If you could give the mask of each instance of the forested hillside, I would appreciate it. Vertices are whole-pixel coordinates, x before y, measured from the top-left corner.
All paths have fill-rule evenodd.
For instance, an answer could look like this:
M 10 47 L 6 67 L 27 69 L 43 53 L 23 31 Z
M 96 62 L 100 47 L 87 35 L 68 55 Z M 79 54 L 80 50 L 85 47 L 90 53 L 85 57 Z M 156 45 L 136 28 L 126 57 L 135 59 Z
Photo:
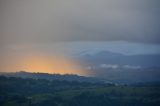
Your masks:
M 111 84 L 91 83 L 87 83 L 83 82 L 83 83 L 72 81 L 74 82 L 62 81 L 55 81 L 57 80 L 52 81 L 39 79 L 25 79 L 12 77 L 8 78 L 8 77 L 1 76 L 0 79 L 0 105 L 3 106 L 159 106 L 160 104 L 160 86 L 149 85 L 145 86 L 146 85 L 140 86 L 135 86 L 115 85 Z

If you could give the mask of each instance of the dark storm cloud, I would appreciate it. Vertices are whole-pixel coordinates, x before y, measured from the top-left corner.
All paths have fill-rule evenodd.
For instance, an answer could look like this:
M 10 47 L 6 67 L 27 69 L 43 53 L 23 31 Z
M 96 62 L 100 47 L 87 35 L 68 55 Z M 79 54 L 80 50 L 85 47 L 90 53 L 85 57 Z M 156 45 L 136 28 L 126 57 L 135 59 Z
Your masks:
M 7 44 L 46 43 L 49 43 L 63 41 L 108 41 L 121 40 L 134 42 L 151 43 L 160 43 L 160 0 L 0 0 L 0 11 L 1 15 L 0 19 L 1 25 L 0 23 L 1 30 L 0 34 L 1 36 L 1 40 Z

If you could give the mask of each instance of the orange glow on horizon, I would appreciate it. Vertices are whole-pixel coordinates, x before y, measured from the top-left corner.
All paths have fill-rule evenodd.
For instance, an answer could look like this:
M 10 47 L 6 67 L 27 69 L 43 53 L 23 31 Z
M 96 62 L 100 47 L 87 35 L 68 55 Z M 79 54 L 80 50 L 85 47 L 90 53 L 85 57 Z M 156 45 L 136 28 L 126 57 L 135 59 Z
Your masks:
M 19 71 L 21 70 L 29 72 L 35 72 L 50 73 L 67 74 L 74 74 L 83 75 L 87 75 L 87 72 L 82 69 L 76 62 L 70 59 L 62 57 L 63 56 L 55 56 L 55 57 L 40 55 L 28 55 L 30 56 L 25 56 L 24 58 L 24 55 L 22 59 L 22 57 L 18 58 L 17 59 L 15 62 L 11 62 L 10 64 L 5 65 L 3 70 L 6 71 L 10 70 Z

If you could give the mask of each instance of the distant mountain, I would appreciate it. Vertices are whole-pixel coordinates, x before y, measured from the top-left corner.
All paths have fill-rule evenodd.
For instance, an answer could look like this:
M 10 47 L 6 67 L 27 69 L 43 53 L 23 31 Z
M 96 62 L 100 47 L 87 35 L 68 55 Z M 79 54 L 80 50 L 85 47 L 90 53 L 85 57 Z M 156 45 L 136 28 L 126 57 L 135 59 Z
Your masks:
M 99 52 L 94 54 L 84 53 L 85 54 L 78 57 L 81 60 L 86 62 L 87 63 L 95 65 L 104 64 L 112 64 L 125 65 L 140 66 L 144 68 L 155 67 L 160 67 L 160 54 L 146 54 L 142 55 L 144 54 L 136 55 L 126 55 L 118 53 L 116 53 L 108 51 L 101 51 Z
M 87 53 L 83 53 L 83 55 L 77 56 L 77 57 L 80 62 L 83 66 L 84 67 L 89 70 L 97 77 L 103 78 L 114 82 L 125 83 L 132 83 L 143 82 L 156 81 L 160 81 L 160 54 L 148 54 L 130 55 L 126 55 L 118 53 L 116 53 L 108 51 L 102 51 L 92 54 L 85 52 Z
M 80 76 L 72 74 L 66 74 L 62 75 L 60 74 L 56 74 L 40 73 L 33 73 L 22 71 L 18 72 L 14 72 L 10 73 L 1 72 L 0 75 L 2 75 L 8 77 L 15 77 L 26 78 L 41 79 L 51 80 L 52 82 L 52 80 L 67 81 L 75 81 L 82 82 L 97 83 L 104 83 L 108 81 L 106 81 L 98 78 L 90 77 Z

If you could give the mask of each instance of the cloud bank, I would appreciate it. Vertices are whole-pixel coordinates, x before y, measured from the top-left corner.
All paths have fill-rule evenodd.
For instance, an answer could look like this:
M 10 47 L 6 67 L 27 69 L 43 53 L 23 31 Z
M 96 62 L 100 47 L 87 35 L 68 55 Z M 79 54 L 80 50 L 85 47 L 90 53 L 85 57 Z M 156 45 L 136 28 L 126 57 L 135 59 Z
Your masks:
M 41 43 L 51 43 L 65 41 L 113 41 L 122 40 L 131 42 L 154 43 L 159 43 L 160 41 L 160 6 L 160 0 L 79 0 L 18 0 L 0 0 L 0 12 L 1 16 L 0 21 L 1 22 L 0 26 L 1 30 L 0 34 L 1 42 L 6 45 L 8 44 Z

